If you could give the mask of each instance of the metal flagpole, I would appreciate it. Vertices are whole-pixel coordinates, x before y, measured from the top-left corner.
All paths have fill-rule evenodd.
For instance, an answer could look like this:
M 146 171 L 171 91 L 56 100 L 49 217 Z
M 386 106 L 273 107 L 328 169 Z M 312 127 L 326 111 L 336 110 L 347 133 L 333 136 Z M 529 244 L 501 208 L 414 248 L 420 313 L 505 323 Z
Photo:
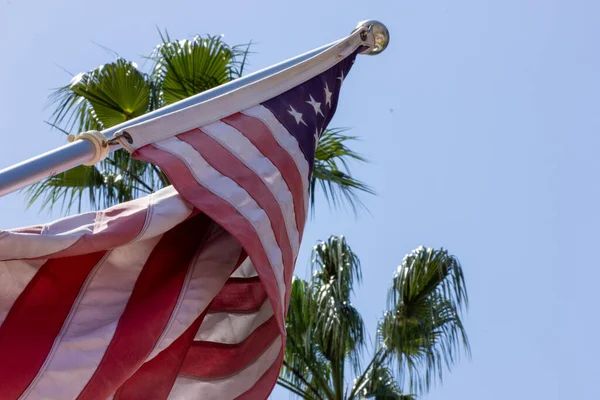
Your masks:
M 4 169 L 0 171 L 0 197 L 13 192 L 34 183 L 82 164 L 88 164 L 97 158 L 97 144 L 92 140 L 76 140 L 70 143 L 48 152 Z M 116 132 L 121 132 L 126 128 L 215 98 L 231 91 L 261 80 L 274 74 L 295 66 L 309 59 L 343 41 L 343 39 L 337 41 L 240 78 L 215 88 L 146 114 L 118 125 L 102 131 L 107 140 L 111 139 Z M 386 27 L 380 22 L 373 20 L 360 22 L 353 32 L 362 29 L 361 36 L 368 47 L 362 54 L 375 55 L 380 53 L 386 48 L 389 41 L 389 33 Z M 120 144 L 110 145 L 110 152 L 119 149 Z

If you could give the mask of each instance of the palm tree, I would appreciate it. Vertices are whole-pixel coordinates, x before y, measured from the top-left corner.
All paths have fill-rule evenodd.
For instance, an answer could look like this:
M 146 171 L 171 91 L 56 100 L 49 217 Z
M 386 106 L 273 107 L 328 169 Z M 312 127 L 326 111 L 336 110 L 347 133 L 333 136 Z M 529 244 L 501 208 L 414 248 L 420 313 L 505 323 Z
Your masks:
M 333 400 L 374 398 L 379 399 L 413 399 L 415 394 L 425 393 L 436 381 L 442 380 L 442 373 L 457 361 L 462 351 L 470 353 L 468 339 L 460 316 L 468 301 L 462 269 L 457 259 L 444 250 L 420 247 L 405 257 L 393 278 L 389 293 L 388 307 L 378 323 L 375 347 L 369 362 L 364 366 L 364 355 L 367 348 L 365 328 L 362 317 L 350 300 L 354 287 L 361 279 L 360 261 L 343 237 L 332 237 L 314 246 L 312 261 L 313 276 L 307 281 L 294 278 L 287 321 L 288 336 L 284 361 L 278 384 L 303 399 Z
M 145 73 L 133 62 L 120 58 L 87 72 L 75 75 L 69 84 L 56 90 L 50 97 L 50 103 L 54 110 L 49 124 L 67 134 L 93 130 L 105 129 L 225 83 L 242 76 L 251 45 L 229 46 L 219 37 L 208 36 L 182 40 L 172 40 L 166 33 L 161 35 L 161 42 L 147 59 L 151 63 L 150 73 Z M 132 159 L 127 151 L 118 150 L 93 167 L 80 166 L 52 177 L 30 187 L 26 192 L 28 205 L 40 200 L 42 208 L 50 209 L 60 204 L 64 213 L 75 207 L 79 212 L 84 204 L 96 209 L 103 208 L 148 194 L 171 184 L 165 174 L 157 166 Z M 330 203 L 336 206 L 344 201 L 354 208 L 362 204 L 356 195 L 360 192 L 374 193 L 369 187 L 349 174 L 348 161 L 365 162 L 364 158 L 350 149 L 348 145 L 355 137 L 345 135 L 343 129 L 332 129 L 324 132 L 317 150 L 311 185 L 311 207 L 314 211 L 315 189 L 320 186 Z

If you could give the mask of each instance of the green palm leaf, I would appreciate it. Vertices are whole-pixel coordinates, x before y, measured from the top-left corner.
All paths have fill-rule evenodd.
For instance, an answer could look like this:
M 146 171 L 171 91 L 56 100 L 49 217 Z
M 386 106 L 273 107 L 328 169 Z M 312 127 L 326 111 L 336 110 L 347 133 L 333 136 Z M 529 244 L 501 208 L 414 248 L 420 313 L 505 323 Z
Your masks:
M 361 389 L 356 391 L 357 398 L 362 399 L 385 400 L 415 400 L 416 398 L 412 395 L 405 395 L 396 380 L 394 374 L 390 369 L 388 365 L 384 363 L 376 363 L 367 372 L 363 382 L 362 381 Z
M 67 212 L 74 207 L 81 212 L 84 197 L 92 208 L 105 208 L 134 197 L 136 192 L 145 190 L 135 184 L 131 184 L 123 173 L 110 169 L 100 170 L 94 166 L 86 166 L 82 165 L 53 176 L 27 189 L 26 194 L 29 204 L 31 204 L 39 199 L 42 200 L 41 208 L 50 210 L 60 203 L 62 211 Z
M 351 304 L 350 297 L 353 291 L 355 280 L 358 284 L 361 279 L 360 261 L 353 252 L 343 236 L 332 236 L 326 241 L 321 242 L 313 248 L 312 264 L 314 272 L 310 287 L 310 297 L 317 301 L 317 309 L 315 326 L 324 355 L 331 361 L 338 361 L 348 357 L 355 367 L 355 369 L 359 369 L 359 356 L 364 342 L 365 332 L 364 325 L 361 315 Z
M 310 200 L 311 208 L 314 213 L 316 187 L 320 187 L 329 203 L 335 207 L 340 205 L 344 200 L 350 206 L 354 212 L 363 205 L 359 197 L 360 192 L 375 194 L 372 188 L 351 176 L 350 171 L 350 161 L 367 162 L 365 158 L 348 147 L 347 142 L 357 140 L 357 137 L 344 135 L 345 129 L 337 128 L 324 131 L 319 141 L 315 154 L 315 158 L 312 176 L 310 184 Z
M 152 57 L 156 61 L 152 76 L 156 86 L 160 91 L 163 104 L 171 104 L 228 82 L 234 74 L 234 65 L 235 55 L 233 50 L 223 42 L 220 37 L 210 36 L 204 37 L 197 36 L 192 39 L 171 41 L 166 33 L 162 44 L 158 46 Z
M 457 259 L 444 250 L 420 247 L 405 257 L 394 278 L 389 294 L 389 309 L 379 323 L 378 335 L 381 342 L 395 359 L 401 381 L 408 381 L 413 391 L 424 392 L 436 381 L 441 380 L 444 369 L 449 369 L 457 360 L 462 350 L 470 354 L 469 344 L 461 316 L 462 309 L 467 307 L 468 299 L 462 269 Z
M 30 186 L 26 192 L 29 204 L 33 203 L 39 199 L 43 199 L 41 209 L 50 209 L 55 205 L 60 203 L 63 210 L 68 210 L 74 206 L 81 210 L 82 191 L 89 192 L 91 201 L 95 201 L 96 197 L 96 189 L 100 188 L 104 182 L 104 178 L 98 169 L 94 167 L 89 167 L 81 165 L 59 174 L 53 176 L 35 185 Z
M 79 132 L 94 129 L 99 130 L 113 126 L 141 115 L 149 111 L 150 97 L 152 90 L 151 83 L 146 75 L 139 71 L 134 63 L 119 58 L 114 62 L 105 64 L 88 72 L 79 74 L 73 78 L 70 84 L 57 90 L 50 98 L 51 104 L 55 109 L 53 116 L 53 123 L 58 126 L 65 126 L 66 130 Z

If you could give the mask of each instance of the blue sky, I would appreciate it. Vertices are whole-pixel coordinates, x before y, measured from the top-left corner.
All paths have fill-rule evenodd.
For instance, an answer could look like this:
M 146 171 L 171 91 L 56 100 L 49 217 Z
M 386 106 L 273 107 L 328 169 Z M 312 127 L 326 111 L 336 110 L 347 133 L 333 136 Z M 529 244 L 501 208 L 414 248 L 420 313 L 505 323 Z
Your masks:
M 70 78 L 61 67 L 74 73 L 91 69 L 114 58 L 95 42 L 141 64 L 159 39 L 156 27 L 167 28 L 172 37 L 186 37 L 197 33 L 224 34 L 228 44 L 255 42 L 250 70 L 259 69 L 344 36 L 362 19 L 381 19 L 391 31 L 392 41 L 385 53 L 376 57 L 359 57 L 344 86 L 333 126 L 346 126 L 363 140 L 354 147 L 373 161 L 353 171 L 377 190 L 379 195 L 362 197 L 370 212 L 355 217 L 349 212 L 329 210 L 320 197 L 316 215 L 307 228 L 297 273 L 305 275 L 311 245 L 331 234 L 345 234 L 362 261 L 365 279 L 354 300 L 372 332 L 385 304 L 385 294 L 393 272 L 405 253 L 420 245 L 446 248 L 460 259 L 465 270 L 471 305 L 466 322 L 473 349 L 473 360 L 463 360 L 424 399 L 599 399 L 600 388 L 595 381 L 600 350 L 597 316 L 598 262 L 594 255 L 598 247 L 600 188 L 598 181 L 600 133 L 600 58 L 598 54 L 600 3 L 592 1 L 524 0 L 458 0 L 328 1 L 306 0 L 299 2 L 257 0 L 252 2 L 146 1 L 0 0 L 0 128 L 0 169 L 65 143 L 64 136 L 43 124 L 50 112 L 44 108 L 50 89 L 65 84 Z M 50 220 L 51 216 L 24 209 L 22 194 L 0 198 L 0 226 L 8 228 Z M 272 399 L 288 399 L 287 393 L 276 389 Z

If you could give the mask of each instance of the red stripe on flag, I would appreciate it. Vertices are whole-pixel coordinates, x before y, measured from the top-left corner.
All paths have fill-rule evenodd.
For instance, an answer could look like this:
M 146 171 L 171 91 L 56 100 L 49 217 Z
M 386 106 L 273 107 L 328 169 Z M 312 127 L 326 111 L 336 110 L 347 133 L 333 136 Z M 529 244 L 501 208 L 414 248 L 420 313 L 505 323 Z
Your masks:
M 182 364 L 205 315 L 204 313 L 175 341 L 168 347 L 151 360 L 145 363 L 132 377 L 127 380 L 115 394 L 113 400 L 166 400 L 174 384 Z
M 302 179 L 295 162 L 286 150 L 280 146 L 266 125 L 258 119 L 239 113 L 221 120 L 225 123 L 235 128 L 244 134 L 260 152 L 269 158 L 269 159 L 281 173 L 283 178 L 292 194 L 293 198 L 296 221 L 298 231 L 301 239 L 303 233 L 306 217 Z
M 237 239 L 251 257 L 255 269 L 261 278 L 261 283 L 271 302 L 278 321 L 278 325 L 281 333 L 285 334 L 284 317 L 282 310 L 281 297 L 275 276 L 261 243 L 254 228 L 233 206 L 198 183 L 185 164 L 181 159 L 165 151 L 159 149 L 151 145 L 147 145 L 133 153 L 134 158 L 153 163 L 161 167 L 180 194 L 193 203 L 193 205 L 208 215 L 217 223 L 232 234 Z
M 206 237 L 213 222 L 203 214 L 198 215 L 183 222 L 171 230 L 165 233 L 150 255 L 138 278 L 126 307 L 120 319 L 114 335 L 98 368 L 78 398 L 83 399 L 104 399 L 108 397 L 141 366 L 154 348 L 171 316 L 178 299 L 190 265 Z
M 37 375 L 53 345 L 81 289 L 89 274 L 107 253 L 103 251 L 69 258 L 48 260 L 40 269 L 17 299 L 0 328 L 0 360 L 9 360 L 9 362 L 0 362 L 0 397 L 8 399 L 17 399 Z
M 254 277 L 250 278 L 230 278 L 216 297 L 211 304 L 209 308 L 210 312 L 234 312 L 247 311 L 249 312 L 258 311 L 263 304 L 267 297 L 260 281 L 260 277 Z M 240 310 L 240 306 L 243 306 L 243 310 Z
M 239 371 L 255 361 L 273 342 L 279 334 L 275 318 L 271 317 L 270 319 L 255 330 L 242 342 L 234 345 L 214 342 L 198 341 L 193 342 L 183 363 L 180 373 L 204 379 L 207 378 L 219 378 L 231 375 Z
M 285 270 L 293 269 L 294 257 L 285 224 L 283 213 L 274 195 L 258 175 L 218 142 L 202 131 L 197 129 L 176 136 L 181 140 L 192 146 L 198 153 L 202 154 L 204 158 L 212 167 L 223 175 L 228 177 L 245 190 L 267 214 L 278 245 L 282 254 Z

